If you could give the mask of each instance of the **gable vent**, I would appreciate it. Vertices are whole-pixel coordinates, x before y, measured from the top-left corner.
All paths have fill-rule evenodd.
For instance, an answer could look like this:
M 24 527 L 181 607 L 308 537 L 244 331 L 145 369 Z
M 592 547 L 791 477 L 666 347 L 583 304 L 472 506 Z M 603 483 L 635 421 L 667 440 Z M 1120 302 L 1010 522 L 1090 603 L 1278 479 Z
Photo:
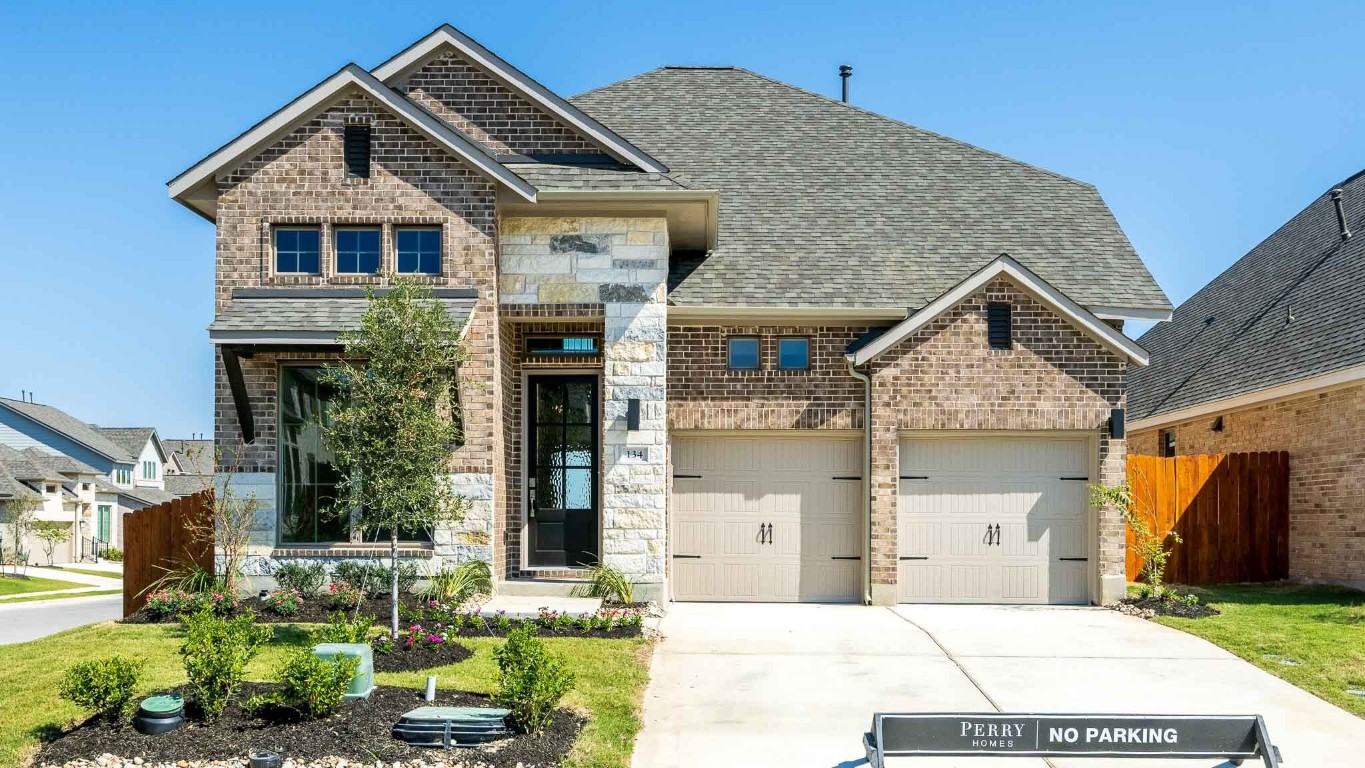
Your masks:
M 371 140 L 371 128 L 369 124 L 349 123 L 344 126 L 344 158 L 347 175 L 351 177 L 366 178 L 370 176 Z
M 1010 303 L 998 302 L 992 302 L 987 305 L 988 342 L 990 349 L 998 349 L 1007 350 L 1012 348 L 1011 307 Z

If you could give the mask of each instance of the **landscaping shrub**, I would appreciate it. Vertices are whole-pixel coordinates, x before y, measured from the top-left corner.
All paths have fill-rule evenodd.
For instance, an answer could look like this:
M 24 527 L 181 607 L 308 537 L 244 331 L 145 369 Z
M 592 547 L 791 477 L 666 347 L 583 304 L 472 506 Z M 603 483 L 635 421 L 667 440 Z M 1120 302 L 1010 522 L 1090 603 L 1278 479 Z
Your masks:
M 328 605 L 333 608 L 349 609 L 358 607 L 364 600 L 364 592 L 360 589 L 347 582 L 334 582 L 329 585 Z
M 340 582 L 367 594 L 375 594 L 388 591 L 389 571 L 376 562 L 358 561 L 343 561 L 336 565 L 333 574 L 333 588 Z
M 588 581 L 573 588 L 571 595 L 581 597 L 592 597 L 628 605 L 634 603 L 633 596 L 634 583 L 619 570 L 607 565 L 597 565 L 591 569 Z
M 510 632 L 504 645 L 495 651 L 494 655 L 500 671 L 498 691 L 494 694 L 494 702 L 510 710 L 515 725 L 525 733 L 536 733 L 543 729 L 562 697 L 573 687 L 574 677 L 565 667 L 563 659 L 545 648 L 544 642 L 534 634 L 535 630 L 532 625 L 523 625 Z
M 322 564 L 317 562 L 307 563 L 291 562 L 283 565 L 276 569 L 274 576 L 280 589 L 289 589 L 294 590 L 306 597 L 311 597 L 318 594 L 326 582 L 327 578 L 326 570 Z
M 307 647 L 292 650 L 278 669 L 274 678 L 282 687 L 271 694 L 255 697 L 247 704 L 249 708 L 261 713 L 278 708 L 286 709 L 304 718 L 315 719 L 329 714 L 340 705 L 360 664 L 360 658 L 338 654 L 330 659 L 318 658 Z
M 143 665 L 141 661 L 131 660 L 117 655 L 105 659 L 84 662 L 69 668 L 59 690 L 60 696 L 97 715 L 115 716 L 131 698 L 140 678 Z
M 162 617 L 173 615 L 196 612 L 206 609 L 223 616 L 234 611 L 240 606 L 240 599 L 221 591 L 207 592 L 195 592 L 176 587 L 156 590 L 147 596 L 146 609 L 156 615 Z
M 281 616 L 293 616 L 299 612 L 303 603 L 303 596 L 297 589 L 285 588 L 276 590 L 268 594 L 264 602 L 268 611 Z
M 443 603 L 461 604 L 477 594 L 492 594 L 492 581 L 489 563 L 482 560 L 469 560 L 451 568 L 444 568 L 438 572 L 429 576 L 428 584 L 423 593 L 425 597 Z
M 343 612 L 338 611 L 329 615 L 329 622 L 313 632 L 310 638 L 313 644 L 328 643 L 362 643 L 366 642 L 375 619 L 375 615 L 360 615 L 349 617 Z
M 246 666 L 272 634 L 270 628 L 254 625 L 254 615 L 249 611 L 230 619 L 222 618 L 207 610 L 200 610 L 183 618 L 186 638 L 180 650 L 189 682 L 201 711 L 209 718 L 219 715 L 242 681 Z
M 124 554 L 121 549 L 111 547 L 105 551 L 104 558 L 113 562 L 123 562 Z
M 405 594 L 412 593 L 420 575 L 418 567 L 415 563 L 400 563 L 398 570 L 398 589 L 400 594 Z M 385 587 L 381 591 L 386 594 L 390 591 L 391 581 L 386 573 Z

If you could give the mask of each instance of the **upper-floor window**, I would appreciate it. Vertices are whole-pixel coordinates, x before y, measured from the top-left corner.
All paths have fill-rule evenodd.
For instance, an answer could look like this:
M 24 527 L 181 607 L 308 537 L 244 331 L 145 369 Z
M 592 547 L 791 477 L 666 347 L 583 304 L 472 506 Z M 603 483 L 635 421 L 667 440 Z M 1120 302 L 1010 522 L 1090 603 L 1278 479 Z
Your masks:
M 315 274 L 319 273 L 320 231 L 318 227 L 279 227 L 274 229 L 275 269 L 276 273 Z
M 809 368 L 809 339 L 804 337 L 783 337 L 778 339 L 778 368 L 785 370 L 804 370 Z
M 142 479 L 153 480 L 157 477 L 156 461 L 142 461 Z
M 115 482 L 124 485 L 128 485 L 132 483 L 132 469 L 120 467 L 115 469 Z
M 57 485 L 46 485 L 46 492 L 49 494 L 57 494 Z
M 408 274 L 441 274 L 441 230 L 437 228 L 413 228 L 406 227 L 396 229 L 397 272 Z
M 376 228 L 337 228 L 335 232 L 336 262 L 336 270 L 338 274 L 376 274 L 380 267 L 380 230 Z
M 732 370 L 755 370 L 759 368 L 759 338 L 750 336 L 730 337 L 727 341 L 727 367 Z

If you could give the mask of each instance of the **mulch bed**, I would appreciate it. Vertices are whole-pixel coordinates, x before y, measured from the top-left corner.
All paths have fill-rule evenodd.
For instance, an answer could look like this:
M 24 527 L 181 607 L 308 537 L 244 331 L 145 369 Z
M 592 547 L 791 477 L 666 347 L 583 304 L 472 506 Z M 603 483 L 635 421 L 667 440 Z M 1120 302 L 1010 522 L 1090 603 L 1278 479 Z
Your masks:
M 423 670 L 458 663 L 472 656 L 473 652 L 462 645 L 455 643 L 444 643 L 436 646 L 415 647 L 408 649 L 396 648 L 388 653 L 373 652 L 374 672 L 398 672 Z
M 1144 618 L 1150 618 L 1157 615 L 1196 619 L 1219 615 L 1221 611 L 1202 602 L 1190 606 L 1179 600 L 1154 597 L 1127 598 L 1120 601 L 1115 607 L 1122 612 Z
M 284 616 L 269 611 L 261 601 L 255 598 L 242 599 L 239 610 L 250 610 L 254 612 L 258 623 L 326 623 L 332 613 L 343 611 L 349 615 L 354 613 L 354 609 L 333 607 L 326 594 L 304 600 L 298 612 L 292 615 Z M 373 615 L 377 625 L 388 625 L 391 607 L 388 595 L 368 596 L 360 606 L 359 613 Z M 124 623 L 138 624 L 177 623 L 178 617 L 158 615 L 144 609 L 123 620 Z M 405 595 L 400 598 L 401 604 L 414 609 L 422 602 L 416 595 Z
M 295 761 L 334 757 L 373 765 L 376 761 L 447 760 L 459 759 L 496 768 L 506 768 L 560 765 L 586 721 L 569 710 L 558 710 L 545 730 L 537 736 L 519 735 L 480 746 L 444 752 L 440 749 L 412 747 L 391 737 L 391 728 L 405 712 L 426 704 L 417 690 L 388 687 L 377 688 L 369 699 L 343 704 L 337 713 L 321 720 L 291 723 L 270 723 L 244 712 L 238 704 L 255 694 L 268 691 L 275 686 L 249 682 L 219 718 L 211 722 L 191 721 L 169 733 L 153 736 L 138 734 L 127 721 L 116 724 L 87 721 L 41 747 L 34 764 L 60 765 L 78 759 L 93 760 L 106 753 L 126 759 L 140 757 L 145 761 L 218 760 L 244 757 L 252 751 L 271 750 Z M 490 706 L 487 696 L 461 692 L 438 691 L 435 706 Z

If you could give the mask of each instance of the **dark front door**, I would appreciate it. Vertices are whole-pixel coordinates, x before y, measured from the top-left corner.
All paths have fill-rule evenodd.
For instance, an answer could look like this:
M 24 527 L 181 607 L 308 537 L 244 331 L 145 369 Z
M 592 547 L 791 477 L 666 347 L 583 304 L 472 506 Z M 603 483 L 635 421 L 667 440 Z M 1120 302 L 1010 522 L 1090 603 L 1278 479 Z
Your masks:
M 530 378 L 531 413 L 529 441 L 529 565 L 543 567 L 590 566 L 598 560 L 598 411 L 597 378 L 592 376 L 545 376 Z

